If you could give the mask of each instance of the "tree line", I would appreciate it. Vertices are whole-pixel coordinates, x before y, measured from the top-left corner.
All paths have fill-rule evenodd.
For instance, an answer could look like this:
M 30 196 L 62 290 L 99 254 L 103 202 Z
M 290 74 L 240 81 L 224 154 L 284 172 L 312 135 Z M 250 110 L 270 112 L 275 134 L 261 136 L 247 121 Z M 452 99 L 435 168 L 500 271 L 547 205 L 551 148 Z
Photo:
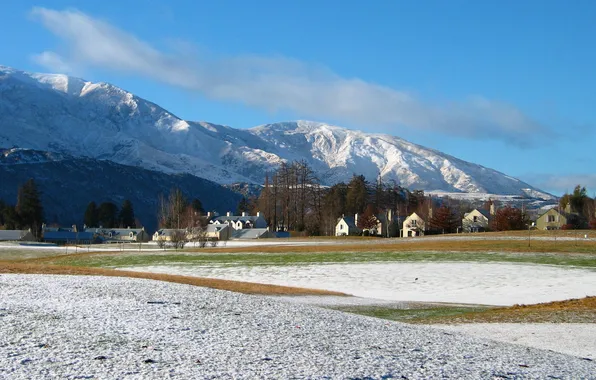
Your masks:
M 92 201 L 88 204 L 83 217 L 83 221 L 86 227 L 91 228 L 101 227 L 108 228 L 136 228 L 140 224 L 135 217 L 133 205 L 130 200 L 124 200 L 119 210 L 118 206 L 112 202 L 104 202 L 97 206 L 96 202 Z
M 33 179 L 29 179 L 27 182 L 18 188 L 17 195 L 16 205 L 7 204 L 0 199 L 0 226 L 6 229 L 19 230 L 31 229 L 32 234 L 38 239 L 41 235 L 41 230 L 44 218 L 44 212 L 41 200 L 41 193 Z

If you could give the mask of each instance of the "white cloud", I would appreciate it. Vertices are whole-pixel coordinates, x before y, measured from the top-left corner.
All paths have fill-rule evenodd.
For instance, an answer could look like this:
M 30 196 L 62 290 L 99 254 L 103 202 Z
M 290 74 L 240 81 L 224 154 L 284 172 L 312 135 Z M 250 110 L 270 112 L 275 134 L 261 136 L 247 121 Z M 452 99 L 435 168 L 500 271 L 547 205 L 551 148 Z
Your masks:
M 73 68 L 97 67 L 138 75 L 171 85 L 199 92 L 213 99 L 239 102 L 262 109 L 292 111 L 300 118 L 331 119 L 365 128 L 378 128 L 405 127 L 474 139 L 498 139 L 520 145 L 529 145 L 550 131 L 524 114 L 513 106 L 479 97 L 472 97 L 464 101 L 445 104 L 428 104 L 406 92 L 354 78 L 343 78 L 324 68 L 281 57 L 246 56 L 215 58 L 190 52 L 194 49 L 180 44 L 171 52 L 163 51 L 108 23 L 75 10 L 58 11 L 44 8 L 33 8 L 32 15 L 64 42 L 67 55 L 61 56 L 54 52 L 46 51 L 37 56 L 37 62 L 53 70 L 63 72 Z
M 596 194 L 596 174 L 590 174 L 572 174 L 564 175 L 542 174 L 535 174 L 523 176 L 525 178 L 537 187 L 553 193 L 554 194 L 562 195 L 565 193 L 571 193 L 577 185 L 581 185 L 582 187 L 586 187 L 589 196 Z

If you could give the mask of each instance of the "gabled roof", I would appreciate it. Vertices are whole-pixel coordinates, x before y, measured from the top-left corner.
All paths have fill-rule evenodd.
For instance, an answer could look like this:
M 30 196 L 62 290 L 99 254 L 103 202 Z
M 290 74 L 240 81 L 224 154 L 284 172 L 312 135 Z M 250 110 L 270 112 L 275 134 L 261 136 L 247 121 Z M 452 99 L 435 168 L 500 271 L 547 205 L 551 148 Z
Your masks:
M 229 228 L 227 224 L 210 224 L 206 226 L 206 232 L 210 233 L 219 232 L 224 229 L 227 228 Z
M 154 233 L 159 235 L 157 236 L 172 236 L 173 233 L 177 232 L 181 232 L 185 234 L 187 233 L 186 229 L 161 229 L 155 232 L 157 233 Z
M 348 216 L 349 217 L 343 216 L 345 217 L 340 218 L 340 220 L 344 220 L 344 221 L 348 226 L 350 228 L 358 228 L 356 225 L 354 217 Z
M 49 232 L 73 232 L 75 228 L 71 227 L 50 227 L 46 226 L 42 228 L 42 230 L 44 233 Z
M 488 219 L 490 219 L 490 213 L 488 210 L 484 209 L 477 209 L 479 208 L 475 209 L 470 212 L 464 214 L 464 218 L 471 214 L 472 212 L 476 211 L 478 212 Z
M 30 232 L 27 230 L 0 230 L 0 241 L 15 241 L 22 240 L 20 239 Z
M 88 232 L 83 232 L 61 231 L 46 231 L 43 235 L 43 240 L 58 240 L 62 241 L 71 240 L 93 240 L 95 234 Z
M 556 206 L 547 210 L 541 214 L 539 215 L 537 219 L 539 219 L 543 216 L 550 212 L 550 211 L 554 211 L 560 215 L 566 218 L 568 218 L 572 215 L 568 213 L 559 209 L 560 208 Z
M 120 235 L 128 235 L 132 232 L 134 236 L 140 233 L 145 230 L 142 228 L 87 228 L 83 231 L 91 233 L 96 233 L 102 235 L 107 235 L 111 232 L 113 236 Z
M 234 215 L 230 216 L 218 216 L 211 219 L 211 221 L 218 221 L 221 223 L 229 222 L 230 221 L 235 222 L 239 221 L 246 222 L 250 221 L 253 222 L 260 218 L 260 216 L 239 216 Z
M 420 216 L 415 212 L 413 212 L 413 213 L 407 216 L 404 220 L 404 222 L 406 218 L 407 219 L 411 218 L 415 216 L 416 218 L 421 220 L 424 221 L 426 220 Z
M 233 231 L 231 237 L 234 239 L 255 239 L 259 238 L 270 237 L 269 230 L 266 228 L 252 228 L 248 229 L 237 230 Z

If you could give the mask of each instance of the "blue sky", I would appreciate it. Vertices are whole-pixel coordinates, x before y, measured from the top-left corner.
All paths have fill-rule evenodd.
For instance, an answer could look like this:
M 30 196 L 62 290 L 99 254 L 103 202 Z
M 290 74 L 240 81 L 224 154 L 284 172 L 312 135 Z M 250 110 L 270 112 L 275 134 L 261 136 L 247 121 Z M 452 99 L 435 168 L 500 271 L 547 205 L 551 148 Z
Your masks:
M 303 119 L 322 121 L 369 132 L 388 133 L 512 175 L 558 195 L 580 183 L 588 187 L 590 194 L 596 191 L 595 152 L 596 56 L 593 41 L 596 31 L 596 3 L 592 1 L 384 1 L 240 1 L 83 1 L 3 1 L 0 29 L 0 64 L 30 71 L 63 72 L 93 80 L 113 83 L 160 105 L 180 117 L 246 128 L 270 122 Z

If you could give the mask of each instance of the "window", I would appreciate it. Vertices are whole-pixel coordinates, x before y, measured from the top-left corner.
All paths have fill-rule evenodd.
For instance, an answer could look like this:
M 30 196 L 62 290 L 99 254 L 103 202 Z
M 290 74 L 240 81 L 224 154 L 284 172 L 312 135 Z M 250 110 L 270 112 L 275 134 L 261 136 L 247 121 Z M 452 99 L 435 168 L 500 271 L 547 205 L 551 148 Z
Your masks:
M 343 226 L 344 228 L 343 224 L 340 224 L 340 230 L 343 230 Z
M 548 220 L 549 224 L 551 222 L 555 222 L 555 215 L 548 215 Z
M 411 225 L 414 227 L 418 226 L 417 225 L 417 221 L 418 220 L 414 219 L 411 221 Z
M 473 216 L 473 222 L 478 222 L 478 216 Z

